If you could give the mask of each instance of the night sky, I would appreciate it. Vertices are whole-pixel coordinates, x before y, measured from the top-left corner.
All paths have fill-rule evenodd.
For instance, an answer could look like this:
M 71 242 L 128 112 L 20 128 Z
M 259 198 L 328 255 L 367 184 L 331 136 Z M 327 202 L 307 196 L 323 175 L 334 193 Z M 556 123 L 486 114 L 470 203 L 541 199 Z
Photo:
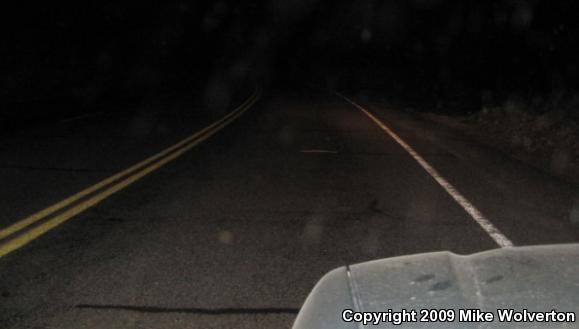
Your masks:
M 122 100 L 139 101 L 143 98 L 198 90 L 206 94 L 226 85 L 230 91 L 258 81 L 266 86 L 292 86 L 309 83 L 340 90 L 374 90 L 398 97 L 410 97 L 426 101 L 450 101 L 458 98 L 467 110 L 480 107 L 481 102 L 499 101 L 511 93 L 540 94 L 577 89 L 578 62 L 577 1 L 502 0 L 488 1 L 441 0 L 335 1 L 311 0 L 279 1 L 166 1 L 161 4 L 141 1 L 123 2 L 80 2 L 4 9 L 5 35 L 0 42 L 2 72 L 0 92 L 5 113 L 34 102 L 70 103 L 80 108 L 101 102 Z

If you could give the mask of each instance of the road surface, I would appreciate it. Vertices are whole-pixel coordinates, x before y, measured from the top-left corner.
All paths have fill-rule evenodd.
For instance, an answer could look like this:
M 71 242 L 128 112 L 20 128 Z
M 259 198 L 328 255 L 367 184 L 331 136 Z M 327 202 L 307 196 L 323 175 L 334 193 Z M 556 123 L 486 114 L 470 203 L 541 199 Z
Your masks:
M 579 229 L 568 220 L 578 189 L 441 127 L 369 101 L 353 100 L 360 108 L 333 94 L 312 91 L 273 93 L 265 91 L 260 100 L 231 124 L 175 159 L 0 258 L 0 328 L 289 328 L 308 293 L 323 273 L 345 264 L 414 253 L 445 250 L 466 254 L 496 248 L 501 244 L 491 234 L 496 231 L 514 245 L 578 242 Z M 174 107 L 117 115 L 103 113 L 31 129 L 4 140 L 0 147 L 1 227 L 9 226 L 92 185 L 160 151 L 217 120 L 221 114 L 199 116 L 194 109 L 176 111 Z M 388 127 L 400 140 L 393 138 L 378 122 Z M 424 162 L 437 174 L 425 169 Z

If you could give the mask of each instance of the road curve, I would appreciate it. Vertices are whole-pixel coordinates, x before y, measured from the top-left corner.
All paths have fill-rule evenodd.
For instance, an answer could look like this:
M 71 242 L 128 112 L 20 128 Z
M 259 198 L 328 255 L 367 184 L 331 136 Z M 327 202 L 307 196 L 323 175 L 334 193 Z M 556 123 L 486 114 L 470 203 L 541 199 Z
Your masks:
M 499 247 L 494 239 L 403 147 L 360 110 L 335 95 L 309 92 L 268 94 L 251 110 L 203 144 L 18 250 L 0 259 L 0 328 L 56 327 L 61 328 L 129 328 L 289 328 L 310 289 L 325 272 L 345 264 L 422 252 L 447 250 L 459 253 L 471 253 Z M 577 189 L 486 148 L 468 142 L 445 129 L 369 102 L 357 102 L 386 124 L 515 245 L 578 242 L 579 230 L 567 220 Z M 2 226 L 58 201 L 166 147 L 209 122 L 195 117 L 176 117 L 167 112 L 154 123 L 166 127 L 139 138 L 118 138 L 135 120 L 97 117 L 74 122 L 74 128 L 56 127 L 42 138 L 37 134 L 16 136 L 1 149 L 0 178 L 5 182 Z

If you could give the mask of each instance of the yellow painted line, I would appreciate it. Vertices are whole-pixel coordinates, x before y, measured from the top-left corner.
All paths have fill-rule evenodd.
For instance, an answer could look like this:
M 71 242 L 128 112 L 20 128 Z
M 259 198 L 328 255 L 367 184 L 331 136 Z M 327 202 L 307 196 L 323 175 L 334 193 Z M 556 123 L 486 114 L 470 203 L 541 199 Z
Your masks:
M 239 107 L 218 121 L 165 150 L 133 166 L 90 187 L 62 201 L 20 221 L 3 230 L 2 233 L 10 232 L 14 233 L 42 219 L 51 213 L 63 208 L 72 203 L 129 174 L 133 174 L 95 195 L 62 213 L 0 245 L 0 258 L 21 247 L 78 214 L 100 202 L 115 193 L 123 189 L 147 175 L 179 157 L 186 152 L 224 128 L 248 110 L 260 97 L 258 91 Z M 144 167 L 157 159 L 162 159 L 147 167 Z
M 75 202 L 84 197 L 93 193 L 102 188 L 135 171 L 141 169 L 145 166 L 161 158 L 171 152 L 194 140 L 219 124 L 243 108 L 256 97 L 255 93 L 238 108 L 214 123 L 198 132 L 197 132 L 166 149 L 130 167 L 91 186 L 55 204 L 16 222 L 0 231 L 0 240 L 1 240 L 33 224 L 45 217 Z

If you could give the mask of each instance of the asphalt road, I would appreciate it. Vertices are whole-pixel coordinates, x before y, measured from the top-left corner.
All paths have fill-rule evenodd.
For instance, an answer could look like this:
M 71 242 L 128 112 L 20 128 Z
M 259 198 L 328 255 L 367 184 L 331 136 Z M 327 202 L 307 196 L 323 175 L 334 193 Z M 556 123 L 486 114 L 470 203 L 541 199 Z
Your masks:
M 499 247 L 486 230 L 396 141 L 360 110 L 335 95 L 313 92 L 264 93 L 262 99 L 240 118 L 182 156 L 0 259 L 0 328 L 289 328 L 311 288 L 324 273 L 345 264 L 414 253 L 445 250 L 466 254 Z M 152 109 L 124 115 L 100 114 L 61 122 L 41 129 L 30 129 L 4 140 L 0 148 L 1 228 L 59 201 L 175 143 L 219 118 L 173 107 Z M 373 102 L 357 101 L 395 132 L 514 245 L 579 242 L 579 229 L 570 222 L 578 187 L 564 183 L 493 150 L 471 142 L 439 126 Z

